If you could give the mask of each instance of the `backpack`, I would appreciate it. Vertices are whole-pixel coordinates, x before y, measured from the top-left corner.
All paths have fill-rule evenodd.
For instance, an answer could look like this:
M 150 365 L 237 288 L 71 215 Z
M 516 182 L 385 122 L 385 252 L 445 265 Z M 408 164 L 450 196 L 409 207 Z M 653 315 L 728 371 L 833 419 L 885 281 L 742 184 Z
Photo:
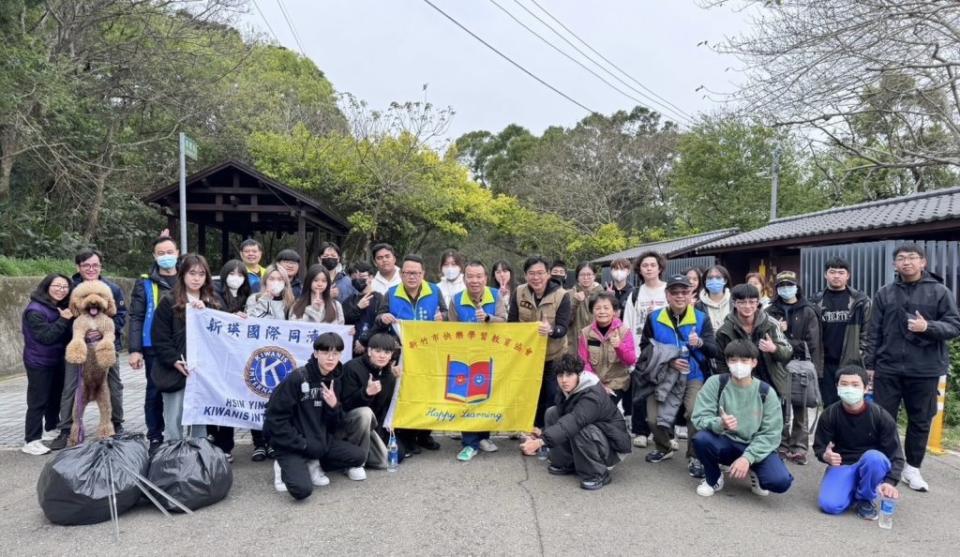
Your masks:
M 729 382 L 731 377 L 732 376 L 728 373 L 718 375 L 720 384 L 718 389 L 717 398 L 718 404 L 721 399 L 722 393 L 724 389 Z M 769 384 L 761 380 L 757 379 L 760 383 L 759 393 L 762 404 L 765 404 L 766 399 L 771 387 Z

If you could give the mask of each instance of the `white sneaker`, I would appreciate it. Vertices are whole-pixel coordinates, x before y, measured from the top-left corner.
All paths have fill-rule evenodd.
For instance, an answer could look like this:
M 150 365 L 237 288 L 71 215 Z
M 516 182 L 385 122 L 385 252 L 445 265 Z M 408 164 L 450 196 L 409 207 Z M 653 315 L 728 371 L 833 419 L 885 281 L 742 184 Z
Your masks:
M 479 449 L 484 452 L 494 452 L 498 451 L 498 446 L 489 439 L 483 439 L 479 441 Z
M 321 487 L 329 485 L 330 481 L 322 469 L 318 460 L 310 460 L 308 463 L 308 468 L 310 475 L 312 484 L 317 487 Z
M 678 439 L 688 439 L 688 430 L 687 426 L 675 426 L 675 434 Z
M 41 439 L 43 441 L 52 441 L 57 438 L 59 434 L 59 430 L 55 429 L 53 430 L 44 432 Z
M 671 451 L 675 452 L 679 450 L 679 444 L 677 440 L 675 439 L 671 439 L 670 441 L 670 445 Z
M 765 497 L 769 495 L 769 490 L 762 488 L 760 485 L 759 479 L 756 473 L 751 470 L 749 473 L 751 485 L 751 491 L 756 495 Z
M 639 448 L 646 448 L 648 443 L 646 436 L 640 435 L 633 438 L 633 446 Z
M 707 480 L 703 479 L 698 486 L 696 490 L 697 494 L 704 497 L 709 497 L 713 495 L 718 491 L 722 490 L 724 486 L 724 479 L 722 475 L 718 479 L 717 483 L 713 486 L 708 485 Z
M 921 492 L 927 492 L 929 488 L 928 483 L 923 478 L 920 472 L 920 469 L 905 463 L 901 478 L 911 489 Z
M 352 467 L 347 470 L 347 475 L 351 480 L 358 481 L 362 481 L 367 478 L 364 467 Z
M 275 460 L 273 465 L 274 469 L 274 487 L 277 492 L 287 492 L 288 490 L 282 479 L 281 473 L 281 469 L 279 463 Z
M 28 443 L 24 444 L 21 449 L 23 453 L 35 456 L 43 455 L 52 452 L 50 448 L 43 444 L 41 440 L 35 440 Z

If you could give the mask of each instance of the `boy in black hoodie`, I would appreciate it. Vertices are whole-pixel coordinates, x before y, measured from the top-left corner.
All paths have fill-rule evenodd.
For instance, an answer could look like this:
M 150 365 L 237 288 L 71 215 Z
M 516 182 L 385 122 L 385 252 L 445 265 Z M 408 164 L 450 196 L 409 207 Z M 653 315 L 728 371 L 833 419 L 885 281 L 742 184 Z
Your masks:
M 329 481 L 322 469 L 347 469 L 350 479 L 359 479 L 357 469 L 362 473 L 367 454 L 358 446 L 337 438 L 334 433 L 345 417 L 341 402 L 343 373 L 340 359 L 344 346 L 342 338 L 335 333 L 324 333 L 314 341 L 314 353 L 306 365 L 291 372 L 274 391 L 269 400 L 265 414 L 264 432 L 272 446 L 277 450 L 275 465 L 275 488 L 279 491 L 287 491 L 296 499 L 300 500 L 310 496 L 314 486 L 328 485 Z
M 395 353 L 399 347 L 393 336 L 385 333 L 377 333 L 370 338 L 366 353 L 353 359 L 344 366 L 342 402 L 347 421 L 357 422 L 357 427 L 346 428 L 341 433 L 347 440 L 358 445 L 367 452 L 367 466 L 375 468 L 387 468 L 387 452 L 386 443 L 389 434 L 382 428 L 391 402 L 396 384 L 396 379 L 393 373 L 393 362 Z

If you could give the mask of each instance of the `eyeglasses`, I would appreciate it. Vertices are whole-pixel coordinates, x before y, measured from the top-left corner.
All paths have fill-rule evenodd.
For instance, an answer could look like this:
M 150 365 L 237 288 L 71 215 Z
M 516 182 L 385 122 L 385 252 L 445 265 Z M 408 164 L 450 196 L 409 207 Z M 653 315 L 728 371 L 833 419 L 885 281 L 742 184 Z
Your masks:
M 424 273 L 421 271 L 405 271 L 407 272 L 402 272 L 400 273 L 404 276 L 408 276 L 412 277 L 416 276 L 420 276 Z
M 324 351 L 320 353 L 320 357 L 330 359 L 340 359 L 342 352 L 337 350 L 327 350 L 329 351 Z
M 744 307 L 755 306 L 759 304 L 759 300 L 752 299 L 750 300 L 743 300 L 735 301 L 734 304 L 739 307 Z
M 911 261 L 917 261 L 921 259 L 921 256 L 915 254 L 906 256 L 902 255 L 895 258 L 895 262 L 900 263 Z
M 525 274 L 530 277 L 542 277 L 547 276 L 548 273 L 545 271 L 529 271 Z
M 101 268 L 101 264 L 97 263 L 85 263 L 78 266 L 83 270 L 92 270 L 99 269 Z
M 57 284 L 52 284 L 51 283 L 50 288 L 56 290 L 69 290 L 69 285 Z

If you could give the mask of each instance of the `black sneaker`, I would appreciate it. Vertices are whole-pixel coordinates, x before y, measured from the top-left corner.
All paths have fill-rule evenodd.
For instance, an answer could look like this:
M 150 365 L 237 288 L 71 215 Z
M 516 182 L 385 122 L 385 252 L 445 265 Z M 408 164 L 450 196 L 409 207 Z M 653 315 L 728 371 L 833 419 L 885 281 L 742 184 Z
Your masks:
M 674 453 L 674 450 L 669 450 L 665 453 L 658 450 L 654 450 L 646 455 L 645 460 L 650 463 L 658 463 L 664 460 L 667 460 L 673 457 Z
M 266 454 L 267 458 L 272 459 L 276 459 L 277 455 L 277 451 L 272 447 L 268 446 L 266 450 Z
M 121 423 L 114 422 L 113 425 L 115 433 L 115 437 L 121 435 L 124 431 L 124 429 Z
M 57 451 L 66 448 L 69 436 L 68 432 L 62 431 L 55 439 L 51 441 L 47 444 L 48 448 L 52 451 Z
M 705 472 L 703 467 L 699 460 L 695 458 L 691 458 L 688 464 L 688 472 L 690 476 L 694 478 L 701 479 L 705 478 Z
M 588 480 L 582 480 L 580 483 L 580 487 L 585 490 L 598 490 L 603 488 L 603 487 L 611 482 L 610 474 L 606 473 L 601 476 L 595 477 Z
M 253 450 L 251 458 L 253 462 L 259 462 L 264 461 L 267 457 L 267 448 L 262 446 L 258 446 Z
M 152 456 L 155 453 L 162 443 L 162 439 L 151 439 L 149 442 L 148 454 Z
M 575 471 L 571 468 L 556 466 L 552 464 L 548 466 L 548 473 L 552 475 L 567 475 L 571 474 Z
M 416 440 L 416 444 L 428 450 L 434 451 L 439 450 L 441 446 L 433 437 L 429 435 L 423 438 L 419 438 Z

